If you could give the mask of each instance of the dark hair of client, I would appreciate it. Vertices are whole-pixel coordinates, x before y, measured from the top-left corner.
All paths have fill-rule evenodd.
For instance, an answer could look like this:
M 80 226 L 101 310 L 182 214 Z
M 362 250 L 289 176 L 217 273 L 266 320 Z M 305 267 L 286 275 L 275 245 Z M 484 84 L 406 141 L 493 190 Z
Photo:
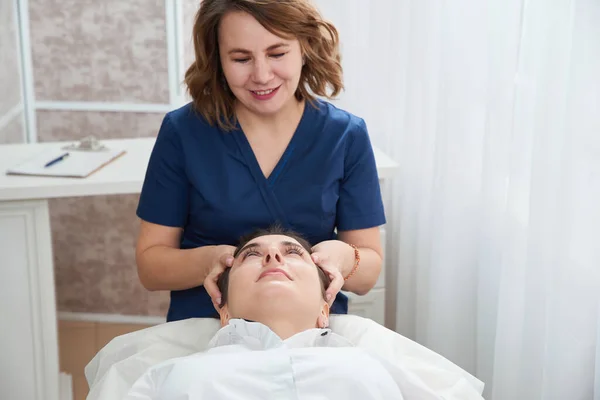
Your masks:
M 310 254 L 312 253 L 312 248 L 307 240 L 305 239 L 299 234 L 293 231 L 285 229 L 278 225 L 274 225 L 266 229 L 259 229 L 241 238 L 234 253 L 234 257 L 237 257 L 242 249 L 251 241 L 261 236 L 276 235 L 280 235 L 289 237 L 295 240 Z M 218 307 L 222 307 L 227 303 L 228 291 L 229 275 L 231 268 L 227 268 L 218 278 L 217 285 L 221 293 L 221 303 Z M 322 297 L 325 299 L 326 291 L 330 283 L 330 278 L 320 267 L 316 266 L 321 284 Z

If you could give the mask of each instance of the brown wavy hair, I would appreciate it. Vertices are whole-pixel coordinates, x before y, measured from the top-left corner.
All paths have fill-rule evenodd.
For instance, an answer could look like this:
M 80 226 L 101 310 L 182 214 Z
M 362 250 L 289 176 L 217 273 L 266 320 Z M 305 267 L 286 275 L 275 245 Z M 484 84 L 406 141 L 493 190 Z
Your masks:
M 203 0 L 196 15 L 193 30 L 193 40 L 195 52 L 195 60 L 186 72 L 185 77 L 188 92 L 193 100 L 194 108 L 212 125 L 227 131 L 235 129 L 234 96 L 227 88 L 220 60 L 218 40 L 218 31 L 221 19 L 227 12 L 240 11 L 250 14 L 263 26 L 272 33 L 280 37 L 298 40 L 305 62 L 302 69 L 299 84 L 295 94 L 297 100 L 306 100 L 313 105 L 317 95 L 333 99 L 343 88 L 343 83 L 338 31 L 333 24 L 324 20 L 314 5 L 308 0 Z

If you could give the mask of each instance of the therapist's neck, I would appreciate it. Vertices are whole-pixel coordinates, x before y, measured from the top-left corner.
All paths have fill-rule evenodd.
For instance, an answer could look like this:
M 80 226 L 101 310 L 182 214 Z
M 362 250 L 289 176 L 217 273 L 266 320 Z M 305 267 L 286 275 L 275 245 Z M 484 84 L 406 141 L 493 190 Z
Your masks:
M 245 134 L 253 135 L 257 132 L 261 132 L 268 135 L 272 133 L 277 134 L 289 131 L 293 134 L 302 116 L 305 105 L 305 101 L 299 101 L 292 97 L 278 112 L 270 114 L 258 114 L 248 109 L 238 101 L 235 108 L 236 116 Z

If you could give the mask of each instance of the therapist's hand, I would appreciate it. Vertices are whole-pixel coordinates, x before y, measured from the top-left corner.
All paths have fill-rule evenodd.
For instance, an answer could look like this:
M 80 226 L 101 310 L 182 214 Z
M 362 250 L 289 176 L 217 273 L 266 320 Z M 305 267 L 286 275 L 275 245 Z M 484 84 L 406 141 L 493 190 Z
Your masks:
M 219 310 L 219 305 L 221 301 L 221 293 L 218 288 L 217 283 L 220 276 L 226 269 L 232 267 L 234 258 L 233 255 L 236 248 L 234 246 L 224 245 L 219 245 L 214 247 L 212 258 L 212 268 L 206 277 L 203 284 L 209 295 L 210 296 L 214 306 L 217 311 Z
M 354 264 L 355 253 L 353 248 L 345 242 L 337 240 L 330 240 L 319 243 L 312 248 L 313 254 L 311 255 L 313 262 L 329 275 L 331 282 L 326 292 L 327 303 L 331 306 L 337 294 L 342 288 L 344 284 L 344 277 L 350 273 Z

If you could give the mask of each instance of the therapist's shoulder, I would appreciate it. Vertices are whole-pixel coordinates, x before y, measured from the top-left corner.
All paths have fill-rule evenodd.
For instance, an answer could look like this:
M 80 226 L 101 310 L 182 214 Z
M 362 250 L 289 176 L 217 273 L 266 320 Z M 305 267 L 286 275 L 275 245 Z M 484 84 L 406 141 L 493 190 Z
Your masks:
M 338 107 L 329 102 L 321 100 L 317 100 L 317 114 L 324 122 L 324 129 L 327 134 L 337 134 L 347 136 L 352 139 L 359 137 L 363 137 L 368 136 L 368 131 L 364 119 L 348 111 Z
M 191 102 L 167 113 L 164 120 L 163 125 L 169 126 L 172 131 L 176 132 L 178 136 L 184 138 L 191 135 L 196 136 L 200 134 L 207 135 L 220 133 L 217 127 L 211 126 L 201 114 L 195 108 Z

